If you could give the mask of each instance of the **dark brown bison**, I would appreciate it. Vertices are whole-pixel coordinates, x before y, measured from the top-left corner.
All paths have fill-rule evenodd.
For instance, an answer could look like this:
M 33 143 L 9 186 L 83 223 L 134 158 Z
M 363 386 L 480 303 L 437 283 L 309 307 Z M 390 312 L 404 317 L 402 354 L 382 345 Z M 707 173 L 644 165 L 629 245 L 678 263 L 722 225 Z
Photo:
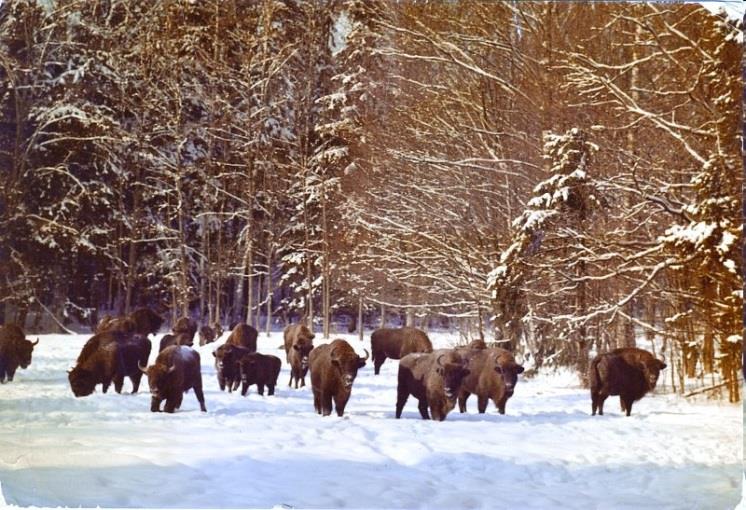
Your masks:
M 313 340 L 315 336 L 305 324 L 296 324 L 285 327 L 284 334 L 284 347 L 286 354 L 286 359 L 290 367 L 290 378 L 288 386 L 292 386 L 294 379 L 296 390 L 300 384 L 301 387 L 305 386 L 305 377 L 308 370 L 308 366 L 309 354 L 314 347 Z
M 39 342 L 38 338 L 34 343 L 26 339 L 23 330 L 18 326 L 14 324 L 0 325 L 0 383 L 7 381 L 13 381 L 15 373 L 19 366 L 25 370 L 31 363 L 33 349 Z
M 183 335 L 182 339 L 187 337 L 188 341 L 184 341 L 178 345 L 193 345 L 193 340 L 198 328 L 197 322 L 185 316 L 183 316 L 177 320 L 172 329 L 174 335 Z
M 383 328 L 375 330 L 371 336 L 371 347 L 374 366 L 374 373 L 378 376 L 381 366 L 387 358 L 395 359 L 399 359 L 411 353 L 420 352 L 428 353 L 433 351 L 432 343 L 424 332 L 416 328 L 408 327 L 401 328 Z
M 150 342 L 146 336 L 137 334 L 118 344 L 118 368 L 112 379 L 115 391 L 121 393 L 123 386 L 124 378 L 129 377 L 132 383 L 132 394 L 138 393 L 140 382 L 143 374 L 139 368 L 140 365 L 146 365 L 148 361 L 152 347 Z
M 145 307 L 141 307 L 130 313 L 128 317 L 136 324 L 135 333 L 146 337 L 151 334 L 157 334 L 163 323 L 163 318 L 150 309 Z
M 232 330 L 225 343 L 245 348 L 252 352 L 256 352 L 257 348 L 257 343 L 258 331 L 250 325 L 243 323 L 238 323 Z
M 227 386 L 229 393 L 237 389 L 241 381 L 239 361 L 246 355 L 254 352 L 244 347 L 226 343 L 218 347 L 214 352 L 216 372 L 220 389 L 225 390 Z
M 117 332 L 129 335 L 134 334 L 137 327 L 137 325 L 129 316 L 117 317 L 113 317 L 107 314 L 99 323 L 94 333 Z
M 250 353 L 243 356 L 239 361 L 240 375 L 242 384 L 241 395 L 246 396 L 250 385 L 256 384 L 259 396 L 264 394 L 264 387 L 268 386 L 268 395 L 273 395 L 281 367 L 281 359 L 275 356 L 256 353 Z
M 607 353 L 600 354 L 592 361 L 589 374 L 592 403 L 592 416 L 598 411 L 599 415 L 603 415 L 603 408 L 604 402 L 609 395 L 619 395 L 622 411 L 626 411 L 626 415 L 630 416 L 633 403 L 655 388 L 661 370 L 667 366 L 664 362 L 657 359 L 649 352 L 638 348 L 620 348 Z
M 509 351 L 499 348 L 491 348 L 489 349 L 459 349 L 460 354 L 468 361 L 469 374 L 462 381 L 461 389 L 458 398 L 459 409 L 461 413 L 466 412 L 466 401 L 471 394 L 477 395 L 479 413 L 485 413 L 489 399 L 493 401 L 500 414 L 505 414 L 506 402 L 513 394 L 518 375 L 524 371 L 524 367 L 516 363 L 515 359 Z
M 423 419 L 429 419 L 428 407 L 433 420 L 443 421 L 447 415 L 455 406 L 458 395 L 460 391 L 463 378 L 469 375 L 470 371 L 466 367 L 467 361 L 462 358 L 458 351 L 450 349 L 443 349 L 428 353 L 412 353 L 402 357 L 399 365 L 398 378 L 396 412 L 396 419 L 400 418 L 405 404 L 410 394 L 419 400 L 418 408 Z
M 202 383 L 200 360 L 200 354 L 189 347 L 176 345 L 168 347 L 158 355 L 154 365 L 148 367 L 140 366 L 141 370 L 147 375 L 151 394 L 151 412 L 160 412 L 160 405 L 165 399 L 164 412 L 172 413 L 181 406 L 183 394 L 192 388 L 199 403 L 201 411 L 206 412 Z
M 142 375 L 138 367 L 138 363 L 146 363 L 151 349 L 150 341 L 142 335 L 136 335 L 132 336 L 118 331 L 108 331 L 93 336 L 86 343 L 81 351 L 74 368 L 68 372 L 68 378 L 72 391 L 76 397 L 88 396 L 94 392 L 96 385 L 101 384 L 103 393 L 107 392 L 109 385 L 114 381 L 117 393 L 121 393 L 124 377 L 130 377 L 133 387 L 132 394 L 137 392 Z
M 323 344 L 314 348 L 309 354 L 309 363 L 311 374 L 311 380 L 314 397 L 314 405 L 316 412 L 325 416 L 330 415 L 332 411 L 332 400 L 334 400 L 335 409 L 338 416 L 343 416 L 345 407 L 350 397 L 352 385 L 359 369 L 363 367 L 369 356 L 367 350 L 365 358 L 358 356 L 349 343 L 341 339 L 337 339 L 328 344 Z

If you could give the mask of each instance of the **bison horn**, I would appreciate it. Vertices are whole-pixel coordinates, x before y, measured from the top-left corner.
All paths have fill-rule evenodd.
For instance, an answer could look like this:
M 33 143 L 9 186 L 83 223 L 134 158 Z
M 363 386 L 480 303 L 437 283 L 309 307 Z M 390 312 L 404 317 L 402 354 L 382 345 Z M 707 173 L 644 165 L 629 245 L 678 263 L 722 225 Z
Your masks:
M 442 354 L 437 358 L 436 362 L 438 366 L 443 367 L 442 361 L 441 360 L 445 355 L 446 354 Z
M 40 341 L 38 337 L 37 340 L 34 342 L 32 342 L 32 346 L 36 346 L 39 342 Z
M 142 366 L 140 361 L 138 359 L 138 367 L 143 373 L 147 373 L 147 368 Z
M 362 358 L 364 362 L 365 361 L 368 360 L 370 355 L 366 348 L 365 350 L 364 348 L 365 356 L 366 357 Z
M 332 359 L 336 359 L 338 358 L 337 351 L 336 353 L 337 349 L 336 347 L 334 348 L 333 348 L 330 354 L 330 356 Z

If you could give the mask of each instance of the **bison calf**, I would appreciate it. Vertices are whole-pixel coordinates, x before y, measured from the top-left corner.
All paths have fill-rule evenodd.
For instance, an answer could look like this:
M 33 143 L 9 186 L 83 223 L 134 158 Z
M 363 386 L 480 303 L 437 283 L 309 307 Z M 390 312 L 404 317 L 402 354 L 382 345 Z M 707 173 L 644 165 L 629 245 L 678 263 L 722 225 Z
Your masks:
M 350 397 L 352 385 L 359 369 L 363 367 L 369 356 L 367 350 L 365 358 L 359 357 L 349 343 L 342 339 L 338 339 L 328 344 L 323 344 L 313 349 L 310 354 L 309 359 L 312 386 L 314 397 L 314 405 L 316 412 L 325 416 L 330 415 L 332 411 L 332 399 L 338 416 L 343 416 L 345 407 Z
M 297 324 L 286 327 L 284 331 L 284 346 L 286 353 L 286 359 L 290 366 L 290 378 L 288 386 L 292 386 L 294 380 L 295 382 L 295 388 L 297 389 L 300 381 L 300 387 L 305 386 L 305 377 L 308 370 L 309 354 L 314 347 L 312 342 L 315 336 L 304 324 Z
M 443 421 L 447 415 L 455 406 L 457 397 L 460 391 L 463 378 L 471 372 L 465 367 L 467 363 L 456 350 L 441 349 L 430 353 L 413 353 L 403 357 L 399 363 L 396 411 L 396 419 L 400 418 L 408 397 L 412 395 L 419 400 L 418 408 L 423 419 L 429 419 L 428 407 L 433 420 Z
M 250 353 L 243 356 L 239 362 L 239 367 L 242 384 L 241 392 L 242 396 L 247 396 L 249 385 L 256 384 L 259 396 L 264 394 L 264 387 L 268 386 L 268 395 L 273 395 L 281 367 L 281 359 L 275 356 L 256 353 Z
M 181 346 L 169 346 L 158 355 L 154 365 L 146 368 L 140 366 L 141 370 L 147 375 L 151 394 L 151 412 L 160 412 L 160 405 L 165 399 L 164 412 L 172 413 L 181 406 L 183 395 L 188 389 L 193 389 L 196 397 L 199 402 L 201 411 L 206 413 L 206 408 L 203 393 L 199 353 L 189 347 Z
M 667 367 L 665 363 L 655 358 L 650 352 L 637 348 L 621 348 L 599 355 L 592 361 L 589 374 L 592 403 L 592 415 L 595 415 L 597 410 L 599 415 L 603 415 L 603 408 L 604 402 L 609 395 L 620 395 L 621 409 L 630 417 L 633 402 L 641 399 L 648 391 L 652 391 L 656 386 L 660 371 Z
M 477 395 L 479 413 L 485 413 L 489 398 L 493 401 L 500 414 L 505 414 L 506 402 L 513 394 L 518 375 L 524 371 L 524 367 L 516 363 L 515 359 L 509 351 L 500 348 L 459 349 L 459 351 L 468 362 L 469 374 L 463 379 L 458 399 L 460 413 L 466 412 L 466 401 L 471 394 Z
M 375 330 L 371 336 L 371 346 L 374 369 L 374 374 L 378 375 L 382 365 L 387 358 L 395 359 L 397 360 L 411 353 L 421 352 L 428 353 L 433 351 L 432 343 L 424 332 L 416 328 L 408 327 L 401 328 L 383 328 Z
M 12 382 L 16 371 L 19 366 L 25 370 L 31 363 L 33 349 L 39 342 L 38 338 L 34 343 L 26 339 L 23 330 L 18 326 L 14 324 L 0 325 L 0 383 L 4 383 L 7 377 L 7 381 Z

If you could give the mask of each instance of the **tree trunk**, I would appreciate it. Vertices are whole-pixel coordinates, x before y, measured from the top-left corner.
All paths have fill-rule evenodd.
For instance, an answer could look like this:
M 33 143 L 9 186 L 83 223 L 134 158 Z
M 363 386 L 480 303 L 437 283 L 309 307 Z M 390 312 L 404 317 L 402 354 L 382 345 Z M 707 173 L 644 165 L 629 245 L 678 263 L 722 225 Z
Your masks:
M 266 296 L 266 315 L 265 326 L 266 336 L 269 337 L 271 332 L 272 316 L 272 295 L 273 291 L 272 282 L 272 277 L 273 249 L 271 243 L 267 248 L 267 273 Z
M 362 296 L 359 296 L 358 301 L 358 320 L 357 324 L 359 332 L 359 340 L 362 342 L 364 339 L 363 311 L 363 300 Z

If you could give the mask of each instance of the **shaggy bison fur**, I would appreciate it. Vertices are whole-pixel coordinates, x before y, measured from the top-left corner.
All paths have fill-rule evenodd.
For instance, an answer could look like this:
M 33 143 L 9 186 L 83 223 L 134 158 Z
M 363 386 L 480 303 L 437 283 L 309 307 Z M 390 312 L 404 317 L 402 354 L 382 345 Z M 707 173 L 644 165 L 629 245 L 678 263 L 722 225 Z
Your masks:
M 34 343 L 26 339 L 23 330 L 18 326 L 14 324 L 0 325 L 0 383 L 7 381 L 13 381 L 15 373 L 19 366 L 24 369 L 28 367 L 32 360 L 32 355 L 33 349 L 39 342 L 38 338 Z
M 172 329 L 175 336 L 176 335 L 182 335 L 183 341 L 177 345 L 193 345 L 193 340 L 198 328 L 198 326 L 196 322 L 188 317 L 184 316 L 177 320 Z
M 592 405 L 592 415 L 595 415 L 597 410 L 599 415 L 603 415 L 603 408 L 604 402 L 609 395 L 619 395 L 622 410 L 630 417 L 633 403 L 655 388 L 661 370 L 667 366 L 664 362 L 657 359 L 650 352 L 637 348 L 621 348 L 599 355 L 592 361 L 589 374 Z
M 137 309 L 128 315 L 120 317 L 113 317 L 110 315 L 105 315 L 101 320 L 95 329 L 95 333 L 101 333 L 109 331 L 114 331 L 129 334 L 136 334 L 146 336 L 157 333 L 163 323 L 163 319 L 150 309 L 144 307 Z
M 408 397 L 412 395 L 419 400 L 418 409 L 423 419 L 429 419 L 431 414 L 433 420 L 443 421 L 447 415 L 455 406 L 458 395 L 460 391 L 463 378 L 469 375 L 470 371 L 466 367 L 468 361 L 463 359 L 457 350 L 449 349 L 443 349 L 428 353 L 412 353 L 402 357 L 399 365 L 396 410 L 396 419 L 400 418 Z
M 387 358 L 395 359 L 399 359 L 411 353 L 421 352 L 428 353 L 433 351 L 432 343 L 424 332 L 416 328 L 408 327 L 401 328 L 383 328 L 375 330 L 372 334 L 371 339 L 371 347 L 374 366 L 374 373 L 378 376 L 381 366 Z
M 140 367 L 143 372 L 147 374 L 151 395 L 151 412 L 160 412 L 160 405 L 165 399 L 164 412 L 172 413 L 181 406 L 183 394 L 192 388 L 199 403 L 201 411 L 206 412 L 200 367 L 200 354 L 189 347 L 176 345 L 168 347 L 158 355 L 154 364 L 146 368 Z
M 328 344 L 323 344 L 315 348 L 310 352 L 309 361 L 314 399 L 314 406 L 317 413 L 326 416 L 331 414 L 333 399 L 337 415 L 343 416 L 345 407 L 350 397 L 352 386 L 358 370 L 364 366 L 370 354 L 366 351 L 365 358 L 358 356 L 349 343 L 341 339 L 337 339 Z
M 275 356 L 256 353 L 250 353 L 243 356 L 239 362 L 240 375 L 242 384 L 241 394 L 246 397 L 250 385 L 255 384 L 259 395 L 264 395 L 264 387 L 267 386 L 268 390 L 268 395 L 273 395 L 281 367 L 281 359 Z
M 284 334 L 284 347 L 286 354 L 286 359 L 290 366 L 290 378 L 288 386 L 292 386 L 294 380 L 296 388 L 305 386 L 305 377 L 308 370 L 309 354 L 314 347 L 313 340 L 315 336 L 305 324 L 296 324 L 285 327 Z
M 216 373 L 220 389 L 223 391 L 227 388 L 229 393 L 238 388 L 241 380 L 239 362 L 244 356 L 253 352 L 247 348 L 231 344 L 226 343 L 218 347 L 213 353 L 215 360 Z
M 509 351 L 499 348 L 492 348 L 488 349 L 464 349 L 460 351 L 464 359 L 468 360 L 469 374 L 463 379 L 458 399 L 460 413 L 466 412 L 466 401 L 471 394 L 477 395 L 479 413 L 485 413 L 489 399 L 493 401 L 500 414 L 505 414 L 506 402 L 513 394 L 518 375 L 524 371 L 524 367 L 516 363 L 515 359 Z
M 202 346 L 213 342 L 223 335 L 223 331 L 221 327 L 218 323 L 215 323 L 211 326 L 206 325 L 199 329 L 199 335 L 200 341 L 199 345 Z

